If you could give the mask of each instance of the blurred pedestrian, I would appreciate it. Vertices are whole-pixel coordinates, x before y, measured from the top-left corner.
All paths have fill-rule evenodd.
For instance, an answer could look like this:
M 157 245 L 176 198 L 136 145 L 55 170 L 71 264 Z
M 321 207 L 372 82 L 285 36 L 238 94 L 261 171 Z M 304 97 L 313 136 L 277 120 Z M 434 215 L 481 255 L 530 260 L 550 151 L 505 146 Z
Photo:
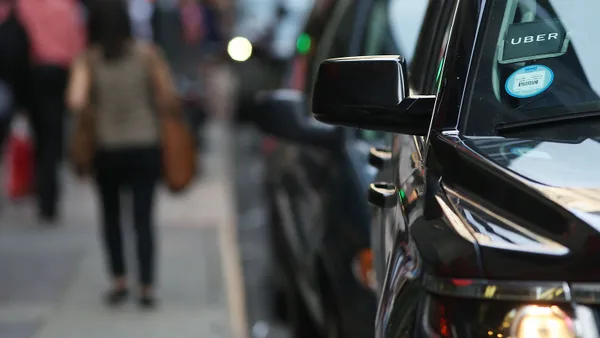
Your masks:
M 26 82 L 24 81 L 27 77 L 28 71 L 28 55 L 29 51 L 27 35 L 16 14 L 14 0 L 0 0 L 0 146 L 3 144 L 10 129 L 10 122 L 19 104 L 23 104 L 24 98 L 26 95 Z
M 145 41 L 153 41 L 154 37 L 152 22 L 153 14 L 154 16 L 155 5 L 152 1 L 146 0 L 128 0 L 128 8 L 132 26 L 132 32 L 134 37 Z
M 182 36 L 185 43 L 189 45 L 193 45 L 198 43 L 204 34 L 203 29 L 203 15 L 202 8 L 198 2 L 192 0 L 192 1 L 180 2 L 180 18 L 182 25 Z
M 65 101 L 64 96 L 69 68 L 73 60 L 85 48 L 85 40 L 83 20 L 78 2 L 74 0 L 17 0 L 19 17 L 25 28 L 30 42 L 30 58 L 31 66 L 28 86 L 30 91 L 28 108 L 34 134 L 35 143 L 36 185 L 40 220 L 44 222 L 53 222 L 57 220 L 59 205 L 59 166 L 62 156 L 64 127 Z
M 89 5 L 88 32 L 91 42 L 85 52 L 73 65 L 67 93 L 68 106 L 76 115 L 91 111 L 94 117 L 95 152 L 93 168 L 98 191 L 102 220 L 102 229 L 110 274 L 112 279 L 112 286 L 106 296 L 108 305 L 118 305 L 125 301 L 129 293 L 124 256 L 121 222 L 121 191 L 124 187 L 131 192 L 133 199 L 133 222 L 136 235 L 139 270 L 139 304 L 144 308 L 152 308 L 155 304 L 154 283 L 155 275 L 154 206 L 155 188 L 161 172 L 161 161 L 158 111 L 163 111 L 160 102 L 168 101 L 165 97 L 174 97 L 171 76 L 164 60 L 156 47 L 150 43 L 139 41 L 133 37 L 130 18 L 125 0 L 96 0 Z

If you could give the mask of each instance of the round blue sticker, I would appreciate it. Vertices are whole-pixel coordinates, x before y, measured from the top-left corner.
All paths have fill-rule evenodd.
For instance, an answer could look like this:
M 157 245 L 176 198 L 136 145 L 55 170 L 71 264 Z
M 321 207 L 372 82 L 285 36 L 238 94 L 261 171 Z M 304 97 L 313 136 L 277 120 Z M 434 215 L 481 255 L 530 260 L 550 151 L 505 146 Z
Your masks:
M 535 96 L 547 90 L 554 80 L 554 74 L 550 68 L 542 65 L 530 65 L 519 69 L 509 76 L 505 85 L 505 89 L 508 94 L 516 98 L 527 98 Z

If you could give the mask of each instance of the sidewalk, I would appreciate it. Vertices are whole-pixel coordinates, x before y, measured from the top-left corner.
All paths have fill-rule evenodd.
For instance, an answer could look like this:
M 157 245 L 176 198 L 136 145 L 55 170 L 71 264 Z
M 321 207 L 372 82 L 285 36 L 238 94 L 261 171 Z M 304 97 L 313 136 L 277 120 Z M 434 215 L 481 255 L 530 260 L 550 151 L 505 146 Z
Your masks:
M 201 158 L 205 168 L 204 176 L 185 196 L 173 197 L 162 190 L 158 199 L 159 279 L 158 293 L 161 301 L 159 309 L 152 313 L 139 312 L 133 301 L 117 311 L 104 308 L 100 297 L 108 286 L 105 270 L 103 253 L 97 238 L 98 227 L 96 213 L 95 195 L 90 184 L 77 181 L 65 169 L 63 222 L 58 227 L 44 228 L 35 224 L 35 213 L 30 201 L 17 206 L 3 200 L 0 221 L 0 338 L 141 338 L 186 337 L 246 338 L 242 284 L 235 235 L 235 215 L 229 182 L 229 147 L 226 142 L 229 135 L 221 126 L 210 129 L 209 146 L 220 146 Z M 128 227 L 125 235 L 132 235 Z M 133 278 L 136 270 L 130 269 Z

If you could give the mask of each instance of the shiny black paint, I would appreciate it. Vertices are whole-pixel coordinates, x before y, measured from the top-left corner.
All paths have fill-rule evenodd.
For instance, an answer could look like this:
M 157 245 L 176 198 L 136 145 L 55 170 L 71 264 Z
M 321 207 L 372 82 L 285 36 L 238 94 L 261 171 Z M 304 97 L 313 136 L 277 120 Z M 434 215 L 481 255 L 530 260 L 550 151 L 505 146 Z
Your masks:
M 373 205 L 372 240 L 378 279 L 381 284 L 379 307 L 375 327 L 376 337 L 438 337 L 447 321 L 458 323 L 447 337 L 488 336 L 488 328 L 498 328 L 504 316 L 521 303 L 496 300 L 466 299 L 439 296 L 425 289 L 424 277 L 448 278 L 458 283 L 480 280 L 527 282 L 538 281 L 597 282 L 600 278 L 597 262 L 600 257 L 600 212 L 597 168 L 589 160 L 600 148 L 598 135 L 585 126 L 591 122 L 561 126 L 560 131 L 550 126 L 518 137 L 467 137 L 460 134 L 460 114 L 468 74 L 478 49 L 474 42 L 475 33 L 482 28 L 479 21 L 488 13 L 480 11 L 483 1 L 454 1 L 433 4 L 428 11 L 428 25 L 424 25 L 409 79 L 413 92 L 429 95 L 435 92 L 437 100 L 431 116 L 432 122 L 427 138 L 394 134 L 391 162 L 379 172 L 369 194 Z M 444 57 L 441 65 L 430 55 L 441 46 Z M 395 205 L 388 196 L 396 188 L 400 197 Z M 514 150 L 535 148 L 538 153 L 524 154 Z M 432 77 L 430 71 L 441 66 L 440 76 Z M 447 43 L 440 43 L 446 30 L 450 27 Z M 569 313 L 571 304 L 561 304 Z M 449 10 L 441 14 L 440 7 Z M 378 185 L 387 191 L 377 191 Z
M 469 68 L 475 33 L 478 28 L 479 3 L 473 2 L 445 1 L 439 6 L 430 6 L 427 13 L 430 24 L 423 27 L 409 81 L 414 91 L 425 94 L 437 94 L 430 132 L 426 138 L 404 135 L 394 135 L 392 177 L 389 172 L 382 171 L 377 179 L 393 183 L 401 192 L 402 198 L 395 209 L 380 209 L 378 215 L 381 221 L 375 226 L 386 227 L 392 222 L 394 229 L 384 232 L 389 246 L 378 252 L 384 252 L 382 259 L 386 261 L 386 276 L 383 282 L 376 324 L 376 337 L 431 337 L 430 333 L 421 322 L 427 308 L 424 304 L 432 296 L 423 288 L 421 279 L 424 274 L 457 278 L 475 278 L 484 276 L 481 254 L 477 243 L 466 238 L 448 224 L 448 214 L 452 205 L 443 190 L 442 183 L 454 184 L 453 176 L 483 190 L 487 188 L 484 182 L 477 181 L 470 172 L 466 172 L 463 163 L 473 163 L 473 167 L 477 167 L 477 159 L 461 150 L 458 144 L 450 142 L 443 132 L 453 132 L 458 126 L 459 110 Z M 440 60 L 430 57 L 441 47 L 444 54 Z M 432 77 L 432 69 L 441 68 L 439 75 Z M 444 46 L 444 37 L 447 33 L 447 42 Z M 453 171 L 457 175 L 448 177 Z M 454 311 L 462 310 L 460 306 Z
M 270 231 L 276 234 L 275 242 L 276 255 L 294 287 L 298 289 L 315 322 L 324 330 L 330 323 L 325 322 L 335 320 L 342 330 L 341 337 L 372 337 L 376 303 L 375 293 L 359 282 L 352 272 L 353 261 L 361 250 L 369 248 L 369 232 L 370 212 L 364 196 L 368 185 L 374 179 L 376 171 L 368 162 L 371 143 L 359 138 L 355 129 L 338 128 L 328 135 L 336 139 L 331 142 L 312 142 L 313 135 L 300 133 L 300 129 L 294 128 L 299 132 L 291 136 L 282 129 L 277 149 L 267 157 L 266 176 L 267 193 L 274 213 Z M 360 37 L 369 12 L 363 6 L 369 7 L 371 0 L 356 1 L 359 6 L 342 6 L 343 1 L 337 1 L 337 11 L 353 11 L 352 31 L 341 35 L 347 39 L 340 42 L 337 32 L 338 27 L 333 26 L 327 29 L 335 30 L 329 41 L 320 41 L 319 48 L 332 49 L 319 51 L 326 58 L 336 53 L 355 55 L 359 53 L 355 40 Z M 306 124 L 320 124 L 311 120 L 309 109 L 305 109 Z M 336 50 L 341 42 L 349 46 L 344 51 Z M 280 111 L 282 120 L 290 117 L 287 111 Z M 277 120 L 265 121 L 277 126 Z

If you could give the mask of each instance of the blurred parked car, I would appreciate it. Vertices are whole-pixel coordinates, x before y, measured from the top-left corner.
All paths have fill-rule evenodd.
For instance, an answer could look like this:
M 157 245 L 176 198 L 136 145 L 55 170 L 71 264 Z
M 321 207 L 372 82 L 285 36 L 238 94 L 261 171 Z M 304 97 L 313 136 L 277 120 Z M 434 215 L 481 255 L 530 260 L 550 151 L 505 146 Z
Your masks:
M 309 17 L 315 1 L 311 0 L 280 1 L 275 0 L 241 0 L 236 3 L 237 13 L 231 39 L 227 47 L 227 53 L 239 78 L 237 118 L 244 120 L 256 113 L 255 97 L 258 91 L 279 88 L 287 75 L 287 71 L 296 51 L 296 42 Z
M 375 326 L 377 337 L 584 337 L 599 335 L 599 225 L 600 200 L 597 187 L 600 181 L 594 158 L 600 147 L 599 109 L 600 68 L 597 45 L 589 43 L 600 23 L 592 14 L 600 10 L 598 1 L 522 0 L 470 1 L 448 0 L 430 2 L 410 69 L 403 57 L 389 56 L 330 59 L 320 65 L 311 106 L 316 119 L 329 124 L 395 133 L 390 161 L 394 169 L 391 181 L 372 183 L 368 200 L 392 220 L 395 228 Z
M 271 210 L 271 231 L 278 278 L 278 287 L 285 292 L 291 326 L 296 337 L 373 337 L 373 326 L 376 310 L 376 279 L 374 275 L 370 237 L 370 208 L 365 198 L 369 183 L 373 181 L 378 171 L 368 163 L 370 147 L 389 147 L 392 135 L 384 132 L 374 132 L 349 128 L 332 128 L 313 119 L 308 108 L 307 93 L 311 88 L 307 86 L 304 91 L 284 89 L 261 93 L 256 118 L 261 130 L 280 139 L 274 151 L 267 155 L 267 192 Z M 310 84 L 317 66 L 324 58 L 374 53 L 399 53 L 403 47 L 399 42 L 402 38 L 392 38 L 392 30 L 397 28 L 388 19 L 394 17 L 388 12 L 389 0 L 368 0 L 356 1 L 338 0 L 309 66 L 306 83 Z M 408 29 L 402 36 L 412 41 L 417 39 L 420 17 L 412 30 Z

